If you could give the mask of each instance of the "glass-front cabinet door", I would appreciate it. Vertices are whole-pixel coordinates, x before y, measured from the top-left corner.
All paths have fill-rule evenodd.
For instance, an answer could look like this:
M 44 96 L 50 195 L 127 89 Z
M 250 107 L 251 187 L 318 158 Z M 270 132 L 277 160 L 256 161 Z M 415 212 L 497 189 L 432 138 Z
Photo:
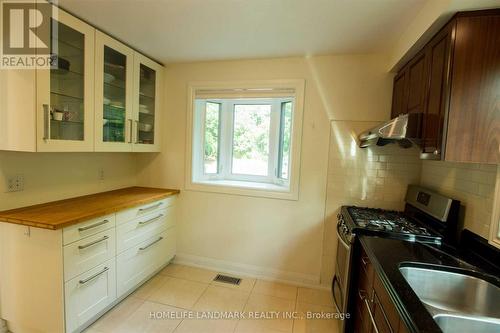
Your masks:
M 138 53 L 135 53 L 134 60 L 135 102 L 134 102 L 133 151 L 155 152 L 160 150 L 160 126 L 162 83 L 162 66 Z
M 132 151 L 133 99 L 134 51 L 125 45 L 102 33 L 97 31 L 96 36 L 95 107 L 95 151 Z
M 37 69 L 37 151 L 94 151 L 93 135 L 94 119 L 93 115 L 94 89 L 94 45 L 95 29 L 87 24 L 59 9 L 54 7 L 51 20 L 50 39 L 50 48 L 53 61 L 49 69 Z

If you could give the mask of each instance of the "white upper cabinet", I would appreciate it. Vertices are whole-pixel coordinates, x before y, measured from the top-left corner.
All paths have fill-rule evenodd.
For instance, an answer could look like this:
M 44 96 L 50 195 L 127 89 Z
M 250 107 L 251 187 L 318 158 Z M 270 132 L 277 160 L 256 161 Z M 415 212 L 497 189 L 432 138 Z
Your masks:
M 163 67 L 155 62 L 66 12 L 54 6 L 50 34 L 50 52 L 54 59 L 50 68 L 24 69 L 8 69 L 0 71 L 0 142 L 0 150 L 51 152 L 160 152 L 160 120 L 162 109 L 162 85 Z
M 38 69 L 36 74 L 37 84 L 36 112 L 37 116 L 37 151 L 94 151 L 94 43 L 95 29 L 89 25 L 61 10 L 55 7 L 53 11 L 54 15 L 51 19 L 51 33 L 50 44 L 51 54 L 56 57 L 50 69 Z
M 133 116 L 134 120 L 133 133 L 133 151 L 140 152 L 156 152 L 160 151 L 160 130 L 161 113 L 162 73 L 163 67 L 157 63 L 142 55 L 136 52 L 134 56 L 134 109 Z
M 96 32 L 95 65 L 95 151 L 132 151 L 133 102 L 134 88 L 133 84 L 134 72 L 134 51 L 130 48 L 99 31 Z

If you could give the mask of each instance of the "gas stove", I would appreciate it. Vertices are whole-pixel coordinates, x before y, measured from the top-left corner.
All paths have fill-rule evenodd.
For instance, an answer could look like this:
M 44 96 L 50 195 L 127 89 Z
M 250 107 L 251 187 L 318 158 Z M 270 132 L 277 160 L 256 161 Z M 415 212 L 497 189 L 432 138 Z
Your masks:
M 438 233 L 434 232 L 431 228 L 422 226 L 419 222 L 401 212 L 374 208 L 351 206 L 342 207 L 343 214 L 348 216 L 344 223 L 348 223 L 347 230 L 354 234 L 370 234 L 411 241 L 417 241 L 440 244 L 442 238 Z
M 396 211 L 373 208 L 350 206 L 343 206 L 338 216 L 338 233 L 346 243 L 352 243 L 356 235 L 365 234 L 411 241 L 417 241 L 436 244 L 441 244 L 443 240 L 453 243 L 457 229 L 456 227 L 460 202 L 417 186 L 409 185 L 405 200 L 405 211 Z

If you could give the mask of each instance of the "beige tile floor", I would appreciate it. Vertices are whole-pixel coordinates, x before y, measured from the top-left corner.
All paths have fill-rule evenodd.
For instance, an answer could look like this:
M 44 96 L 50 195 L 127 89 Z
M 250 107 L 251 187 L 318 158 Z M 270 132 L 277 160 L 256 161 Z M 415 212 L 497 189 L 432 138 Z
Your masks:
M 335 319 L 308 319 L 305 315 L 309 312 L 319 314 L 332 314 L 334 311 L 331 293 L 327 290 L 306 288 L 243 277 L 239 286 L 212 281 L 218 272 L 186 266 L 171 264 L 112 309 L 85 331 L 87 333 L 171 333 L 317 333 L 337 333 L 337 324 Z M 190 318 L 185 314 L 203 316 L 214 311 L 219 312 L 243 313 L 246 317 L 232 319 Z M 256 318 L 265 314 L 276 316 L 271 319 Z M 294 318 L 284 317 L 283 313 L 296 313 Z M 248 318 L 251 313 L 254 318 Z

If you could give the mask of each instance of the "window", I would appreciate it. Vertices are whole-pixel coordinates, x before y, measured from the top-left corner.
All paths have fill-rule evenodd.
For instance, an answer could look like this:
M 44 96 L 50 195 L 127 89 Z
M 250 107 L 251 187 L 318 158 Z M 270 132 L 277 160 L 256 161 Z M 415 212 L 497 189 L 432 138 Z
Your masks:
M 202 165 L 194 166 L 194 181 L 219 180 L 228 180 L 286 185 L 288 181 L 290 153 L 291 129 L 291 121 L 293 106 L 293 99 L 273 98 L 253 98 L 251 99 L 196 99 L 195 104 L 195 122 L 202 123 L 194 126 L 200 130 L 195 135 L 195 141 L 199 141 L 198 146 L 203 147 L 202 151 L 194 150 L 195 155 L 204 155 L 202 159 L 194 159 L 200 161 Z
M 298 197 L 298 167 L 300 155 L 301 110 L 302 102 L 298 100 L 295 88 L 273 89 L 190 89 L 193 102 L 189 121 L 191 142 L 188 143 L 189 148 L 187 189 L 190 189 L 294 199 Z

